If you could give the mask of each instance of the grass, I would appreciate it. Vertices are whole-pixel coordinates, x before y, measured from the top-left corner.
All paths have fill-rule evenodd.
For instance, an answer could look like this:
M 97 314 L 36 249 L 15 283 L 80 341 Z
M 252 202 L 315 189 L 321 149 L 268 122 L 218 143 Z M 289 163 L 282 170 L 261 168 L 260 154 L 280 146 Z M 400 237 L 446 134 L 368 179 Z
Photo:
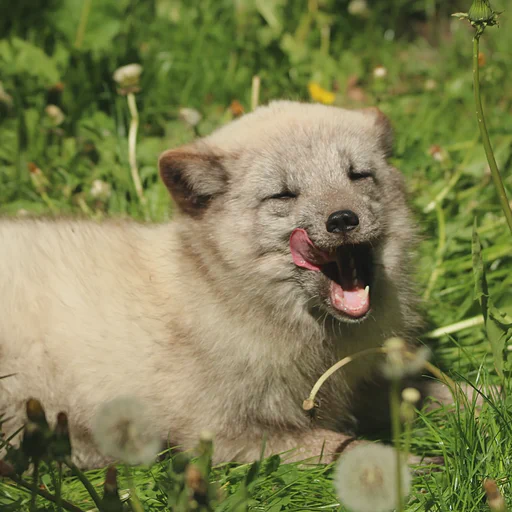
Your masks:
M 481 314 L 479 304 L 474 300 L 471 247 L 473 221 L 476 216 L 493 303 L 512 315 L 512 245 L 481 147 L 472 98 L 471 31 L 466 24 L 448 17 L 449 12 L 469 9 L 469 2 L 402 1 L 372 2 L 367 20 L 347 15 L 346 2 L 277 0 L 265 2 L 197 0 L 193 2 L 162 0 L 108 0 L 92 3 L 86 26 L 80 20 L 83 2 L 76 0 L 19 1 L 0 14 L 0 77 L 5 93 L 0 103 L 0 215 L 60 213 L 91 217 L 124 216 L 142 220 L 144 213 L 131 179 L 128 147 L 129 111 L 125 97 L 118 95 L 111 76 L 118 66 L 137 61 L 144 68 L 140 93 L 135 94 L 140 118 L 137 161 L 151 221 L 163 221 L 173 216 L 170 199 L 157 174 L 156 162 L 159 152 L 195 138 L 194 130 L 179 118 L 179 107 L 194 107 L 204 115 L 196 130 L 203 135 L 234 117 L 230 103 L 236 99 L 246 110 L 250 109 L 252 76 L 261 76 L 261 103 L 273 98 L 308 99 L 308 83 L 313 80 L 328 90 L 337 90 L 336 104 L 350 106 L 377 105 L 390 117 L 396 129 L 394 164 L 406 174 L 413 208 L 423 234 L 418 257 L 418 287 L 424 297 L 425 333 Z M 496 480 L 511 506 L 512 495 L 509 478 L 512 473 L 512 410 L 510 406 L 510 363 L 506 360 L 504 384 L 507 395 L 488 397 L 477 419 L 468 406 L 465 411 L 422 413 L 413 428 L 413 452 L 445 455 L 446 467 L 440 472 L 416 476 L 407 511 L 487 511 L 481 482 L 486 476 Z M 217 510 L 290 511 L 341 510 L 331 483 L 332 467 L 315 464 L 307 468 L 281 463 L 275 457 L 258 467 L 227 465 L 214 469 L 212 476 L 228 498 Z M 482 88 L 491 139 L 509 196 L 512 189 L 512 98 L 511 81 L 512 33 L 507 16 L 502 17 L 503 29 L 488 29 L 482 39 Z M 491 348 L 481 324 L 433 340 L 434 361 L 456 379 L 479 383 L 498 380 L 493 368 Z M 180 479 L 167 462 L 133 470 L 138 494 L 147 510 L 168 510 L 172 484 Z M 0 485 L 0 510 L 28 510 L 29 494 L 2 481 Z M 92 508 L 91 501 L 78 480 L 66 476 L 63 496 L 87 511 Z M 91 186 L 98 179 L 111 185 L 109 198 L 92 197 Z M 59 125 L 44 111 L 47 104 L 58 104 L 66 117 Z M 94 486 L 102 487 L 104 470 L 87 473 Z M 512 12 L 511 0 L 493 1 L 494 9 Z M 52 490 L 52 479 L 48 469 L 42 471 L 42 484 Z M 378 78 L 372 72 L 379 64 L 387 69 L 386 77 Z M 38 499 L 41 510 L 54 510 L 52 505 Z

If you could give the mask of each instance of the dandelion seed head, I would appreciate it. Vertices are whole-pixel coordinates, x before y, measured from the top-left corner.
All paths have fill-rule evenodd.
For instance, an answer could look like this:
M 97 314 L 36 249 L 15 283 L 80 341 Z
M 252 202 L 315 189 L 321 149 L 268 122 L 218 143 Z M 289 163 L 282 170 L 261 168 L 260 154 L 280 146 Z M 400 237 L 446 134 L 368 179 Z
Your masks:
M 129 92 L 136 92 L 140 89 L 138 88 L 140 76 L 143 70 L 142 66 L 138 64 L 131 64 L 120 67 L 113 74 L 113 78 L 115 82 L 119 85 L 121 94 L 125 94 Z
M 91 196 L 96 199 L 102 200 L 106 200 L 110 197 L 111 193 L 111 188 L 110 184 L 101 180 L 97 179 L 92 182 L 90 192 Z
M 380 65 L 375 68 L 374 67 L 373 73 L 374 77 L 378 79 L 385 78 L 387 75 L 387 70 L 384 66 Z
M 407 369 L 408 375 L 412 375 L 420 373 L 425 367 L 425 363 L 427 363 L 431 356 L 431 352 L 429 348 L 425 346 L 423 346 L 417 349 L 412 358 L 408 358 L 407 363 Z
M 212 431 L 208 430 L 202 430 L 199 437 L 201 442 L 212 443 L 214 439 L 214 434 Z
M 370 11 L 366 0 L 352 0 L 348 6 L 348 11 L 350 15 L 360 17 L 367 17 L 370 13 Z
M 180 118 L 184 120 L 188 125 L 192 127 L 197 126 L 200 121 L 201 121 L 202 117 L 201 113 L 195 109 L 191 108 L 181 108 L 179 111 Z
M 437 82 L 433 79 L 427 79 L 424 84 L 424 86 L 425 90 L 430 91 L 431 91 L 435 90 L 438 86 Z
M 382 371 L 385 377 L 389 379 L 399 379 L 419 373 L 424 367 L 430 356 L 430 351 L 427 347 L 423 347 L 416 349 L 407 346 L 403 340 L 399 338 L 390 338 L 383 345 L 387 350 L 386 359 L 382 367 Z
M 396 498 L 396 453 L 394 448 L 380 444 L 369 444 L 356 446 L 342 455 L 337 464 L 334 477 L 334 485 L 341 502 L 348 508 L 354 512 L 387 512 L 397 507 Z M 409 493 L 411 478 L 408 468 L 404 463 L 402 467 L 401 476 L 402 489 L 404 497 Z
M 65 120 L 65 116 L 63 112 L 58 106 L 51 104 L 50 104 L 45 107 L 45 112 L 46 114 L 50 119 L 54 126 L 59 126 Z
M 159 451 L 160 445 L 159 440 L 146 416 L 144 404 L 134 397 L 128 396 L 121 396 L 101 405 L 95 416 L 93 426 L 93 437 L 100 451 L 104 454 L 121 460 L 129 464 L 146 464 L 152 462 Z
M 413 405 L 417 403 L 418 403 L 421 398 L 421 395 L 418 389 L 411 387 L 406 387 L 402 392 L 402 399 L 403 401 Z
M 432 156 L 432 158 L 435 160 L 441 163 L 446 160 L 446 153 L 441 146 L 440 146 L 436 144 L 429 147 L 428 153 Z

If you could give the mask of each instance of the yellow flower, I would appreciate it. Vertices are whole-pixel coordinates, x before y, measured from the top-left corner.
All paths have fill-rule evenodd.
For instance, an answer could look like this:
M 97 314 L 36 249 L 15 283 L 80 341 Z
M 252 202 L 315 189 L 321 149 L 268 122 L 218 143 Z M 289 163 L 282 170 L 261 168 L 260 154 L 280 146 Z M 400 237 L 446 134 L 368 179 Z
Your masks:
M 308 88 L 311 99 L 318 102 L 329 105 L 334 103 L 336 96 L 334 93 L 322 88 L 317 82 L 311 82 L 308 84 Z

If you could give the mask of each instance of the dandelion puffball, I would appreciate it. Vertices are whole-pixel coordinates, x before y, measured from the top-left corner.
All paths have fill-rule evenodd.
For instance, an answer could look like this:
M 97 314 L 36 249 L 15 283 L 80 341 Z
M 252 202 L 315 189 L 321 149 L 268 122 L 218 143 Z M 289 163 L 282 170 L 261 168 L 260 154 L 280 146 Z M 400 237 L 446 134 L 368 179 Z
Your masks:
M 143 70 L 142 66 L 138 64 L 130 64 L 121 67 L 116 70 L 113 75 L 114 81 L 118 83 L 121 88 L 127 88 L 135 86 L 138 84 L 140 76 Z
M 94 440 L 100 451 L 104 454 L 121 460 L 129 464 L 146 464 L 152 462 L 160 450 L 160 442 L 157 436 L 153 433 L 151 423 L 147 420 L 144 404 L 134 397 L 128 396 L 121 396 L 101 405 L 95 416 L 92 431 Z
M 188 124 L 193 127 L 197 125 L 201 120 L 202 116 L 198 110 L 190 108 L 184 108 L 179 109 L 179 114 L 180 118 L 184 120 Z
M 334 477 L 334 485 L 342 504 L 354 512 L 387 512 L 397 508 L 397 489 L 396 452 L 394 448 L 380 444 L 362 444 L 351 449 L 342 455 L 337 464 Z M 405 463 L 401 469 L 401 476 L 402 491 L 404 497 L 409 493 L 411 478 L 407 465 Z

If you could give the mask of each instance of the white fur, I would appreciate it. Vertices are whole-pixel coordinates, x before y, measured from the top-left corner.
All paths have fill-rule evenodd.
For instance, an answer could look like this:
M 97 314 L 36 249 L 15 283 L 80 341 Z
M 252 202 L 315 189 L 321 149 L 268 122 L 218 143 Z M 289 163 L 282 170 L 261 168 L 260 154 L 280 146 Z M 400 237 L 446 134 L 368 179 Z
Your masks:
M 300 406 L 318 377 L 338 358 L 369 346 L 376 346 L 392 334 L 405 334 L 414 322 L 407 265 L 412 229 L 398 172 L 385 164 L 387 127 L 375 112 L 346 110 L 281 101 L 262 108 L 186 148 L 169 153 L 168 168 L 187 181 L 194 193 L 210 198 L 198 215 L 183 213 L 167 225 L 142 225 L 130 222 L 102 222 L 62 220 L 0 220 L 0 375 L 16 374 L 0 381 L 0 411 L 13 418 L 3 426 L 10 433 L 23 422 L 24 402 L 30 395 L 42 401 L 50 420 L 61 410 L 69 412 L 75 460 L 84 467 L 106 463 L 89 439 L 92 419 L 100 404 L 121 394 L 134 394 L 146 402 L 153 423 L 163 439 L 190 449 L 204 428 L 215 432 L 216 460 L 249 460 L 258 456 L 263 434 L 268 433 L 268 450 L 276 452 L 306 444 L 310 453 L 319 453 L 325 439 L 330 452 L 348 438 L 341 432 L 350 422 L 351 394 L 357 383 L 372 373 L 371 360 L 355 363 L 333 377 L 322 391 L 322 413 L 313 425 Z M 332 315 L 324 304 L 320 276 L 294 266 L 286 242 L 292 229 L 304 223 L 317 242 L 333 248 L 340 241 L 324 230 L 328 213 L 347 206 L 358 211 L 362 226 L 354 241 L 373 240 L 381 269 L 374 293 L 374 314 L 361 324 L 348 324 Z M 381 184 L 362 190 L 346 179 L 346 158 L 375 168 Z M 277 189 L 283 176 L 302 193 L 292 212 L 260 201 Z M 168 181 L 171 192 L 184 211 L 191 207 Z M 213 152 L 219 160 L 222 173 L 207 162 Z M 191 155 L 207 155 L 201 162 Z

